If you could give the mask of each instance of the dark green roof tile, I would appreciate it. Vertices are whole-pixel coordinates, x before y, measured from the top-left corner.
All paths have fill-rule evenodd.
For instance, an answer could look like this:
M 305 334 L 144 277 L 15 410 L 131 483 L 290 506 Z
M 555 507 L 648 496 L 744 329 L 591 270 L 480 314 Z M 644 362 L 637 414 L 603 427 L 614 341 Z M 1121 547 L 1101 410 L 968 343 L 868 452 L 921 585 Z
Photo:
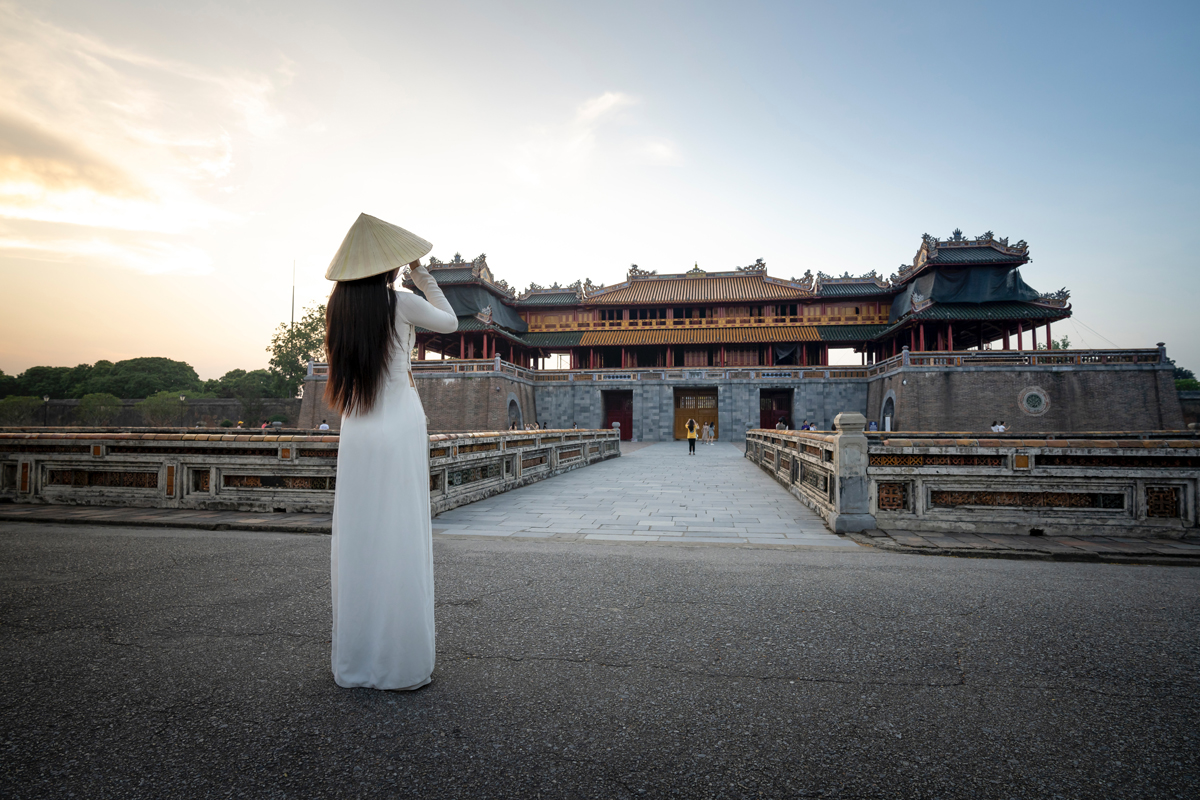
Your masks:
M 580 303 L 578 296 L 572 291 L 572 292 L 536 294 L 516 302 L 517 307 L 534 306 L 549 306 L 576 305 Z
M 817 326 L 817 331 L 821 341 L 864 341 L 872 339 L 889 327 L 885 325 L 829 325 L 827 326 Z

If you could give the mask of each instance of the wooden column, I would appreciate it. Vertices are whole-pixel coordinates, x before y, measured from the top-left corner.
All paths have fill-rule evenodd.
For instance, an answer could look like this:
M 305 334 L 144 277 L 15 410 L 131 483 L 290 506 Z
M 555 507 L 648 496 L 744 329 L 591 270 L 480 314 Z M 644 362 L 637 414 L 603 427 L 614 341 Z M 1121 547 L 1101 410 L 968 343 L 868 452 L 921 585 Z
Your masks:
M 626 351 L 625 347 L 621 347 L 621 369 L 626 369 Z
M 1046 323 L 1046 334 L 1047 350 L 1051 349 L 1053 346 L 1053 340 L 1051 334 L 1051 324 L 1048 320 Z
M 948 322 L 947 325 L 947 351 L 954 351 L 953 334 L 952 323 Z
M 1031 324 L 1031 349 L 1035 351 L 1038 349 L 1037 344 L 1037 327 L 1036 323 Z
M 919 337 L 920 351 L 924 352 L 926 348 L 925 347 L 925 330 L 924 325 L 922 322 L 919 326 Z
M 1023 326 L 1022 322 L 1018 322 L 1017 331 L 1017 351 L 1023 351 Z
M 418 361 L 425 361 L 425 343 L 421 341 L 418 345 Z
M 1010 350 L 1010 341 L 1009 332 L 1006 325 L 1003 334 L 1003 347 L 1005 351 Z
M 460 359 L 466 359 L 466 353 L 465 334 L 460 334 Z

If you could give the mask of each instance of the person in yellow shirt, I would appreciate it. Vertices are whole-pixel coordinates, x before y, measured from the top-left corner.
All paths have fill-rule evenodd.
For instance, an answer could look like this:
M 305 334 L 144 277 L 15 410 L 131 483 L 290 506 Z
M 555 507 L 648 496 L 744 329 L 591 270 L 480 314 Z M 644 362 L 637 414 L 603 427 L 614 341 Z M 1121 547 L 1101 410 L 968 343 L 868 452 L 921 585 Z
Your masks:
M 699 426 L 695 420 L 691 418 L 689 418 L 686 423 L 687 437 L 689 448 L 689 455 L 694 455 Z

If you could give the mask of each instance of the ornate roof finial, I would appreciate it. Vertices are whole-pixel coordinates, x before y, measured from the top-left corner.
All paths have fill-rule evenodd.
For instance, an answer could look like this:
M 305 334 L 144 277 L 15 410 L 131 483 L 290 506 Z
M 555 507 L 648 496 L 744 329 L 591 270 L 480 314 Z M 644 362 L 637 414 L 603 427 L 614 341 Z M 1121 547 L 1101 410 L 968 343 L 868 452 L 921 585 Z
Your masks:
M 963 237 L 962 230 L 956 227 L 952 233 L 951 240 L 957 241 L 961 241 Z

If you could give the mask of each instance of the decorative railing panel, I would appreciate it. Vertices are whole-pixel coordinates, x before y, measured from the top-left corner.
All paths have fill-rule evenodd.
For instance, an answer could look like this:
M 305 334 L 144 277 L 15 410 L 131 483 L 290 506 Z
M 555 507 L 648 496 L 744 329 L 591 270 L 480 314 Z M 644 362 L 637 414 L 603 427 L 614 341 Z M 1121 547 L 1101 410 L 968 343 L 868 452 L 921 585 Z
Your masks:
M 327 512 L 332 509 L 339 436 L 207 434 L 56 431 L 0 432 L 0 499 L 12 502 L 185 508 L 214 510 Z M 434 435 L 429 437 L 430 491 L 432 510 L 436 513 L 566 471 L 620 455 L 616 431 L 564 431 L 508 431 Z
M 834 527 L 838 523 L 851 530 L 866 523 L 864 518 L 848 524 L 843 517 L 861 512 L 881 529 L 1022 534 L 1050 532 L 1090 535 L 1182 536 L 1197 528 L 1197 500 L 1200 495 L 1200 436 L 1178 432 L 1072 433 L 1025 440 L 1016 434 L 993 434 L 984 439 L 968 433 L 865 433 L 841 424 L 835 434 L 754 430 L 747 433 L 746 454 Z M 865 443 L 865 466 L 847 445 Z

